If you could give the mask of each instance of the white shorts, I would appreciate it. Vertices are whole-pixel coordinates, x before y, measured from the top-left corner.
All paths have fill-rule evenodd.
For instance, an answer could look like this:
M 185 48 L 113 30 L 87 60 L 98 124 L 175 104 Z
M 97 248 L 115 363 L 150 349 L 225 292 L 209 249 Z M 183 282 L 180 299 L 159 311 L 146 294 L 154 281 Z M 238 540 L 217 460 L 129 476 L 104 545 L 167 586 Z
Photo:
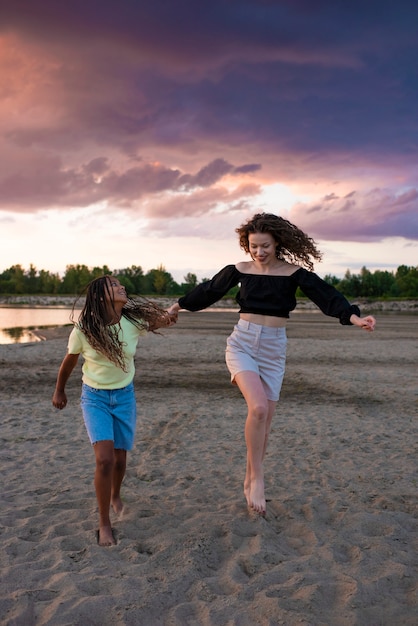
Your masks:
M 274 328 L 256 324 L 239 319 L 232 333 L 228 338 L 225 356 L 228 369 L 231 375 L 231 382 L 235 384 L 235 375 L 243 371 L 253 371 L 259 375 L 266 391 L 267 400 L 278 401 L 285 371 L 287 338 L 285 327 Z

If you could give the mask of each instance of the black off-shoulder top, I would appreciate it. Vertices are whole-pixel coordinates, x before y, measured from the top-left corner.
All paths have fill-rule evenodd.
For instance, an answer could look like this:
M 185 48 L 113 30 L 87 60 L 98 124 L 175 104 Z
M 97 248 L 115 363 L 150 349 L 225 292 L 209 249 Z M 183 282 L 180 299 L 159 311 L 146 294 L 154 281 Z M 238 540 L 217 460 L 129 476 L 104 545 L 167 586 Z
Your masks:
M 198 285 L 189 293 L 177 300 L 181 308 L 191 311 L 198 311 L 206 308 L 220 300 L 234 286 L 240 285 L 236 300 L 240 307 L 239 313 L 249 313 L 288 318 L 290 311 L 294 310 L 297 303 L 295 295 L 298 286 L 310 300 L 316 304 L 325 315 L 338 318 L 342 325 L 351 325 L 350 318 L 352 314 L 361 315 L 358 306 L 350 304 L 343 295 L 316 274 L 303 268 L 297 269 L 293 274 L 286 276 L 250 274 L 242 273 L 233 265 L 227 265 L 210 280 Z

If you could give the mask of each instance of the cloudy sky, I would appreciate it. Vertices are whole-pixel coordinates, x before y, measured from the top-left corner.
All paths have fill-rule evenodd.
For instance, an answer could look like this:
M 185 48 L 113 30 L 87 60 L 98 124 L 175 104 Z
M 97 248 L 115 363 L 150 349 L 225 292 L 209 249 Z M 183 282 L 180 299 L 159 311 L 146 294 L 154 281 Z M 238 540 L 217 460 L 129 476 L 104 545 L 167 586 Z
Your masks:
M 291 220 L 316 240 L 325 258 L 315 269 L 321 275 L 360 271 L 361 267 L 394 270 L 401 264 L 418 265 L 418 5 L 415 0 L 350 0 L 210 0 L 111 0 L 2 0 L 0 7 L 0 272 L 14 264 L 63 273 L 67 264 L 107 265 L 112 269 L 141 265 L 145 272 L 162 264 L 179 282 L 188 271 L 207 278 L 223 265 L 243 260 L 234 229 L 258 211 L 274 212 Z

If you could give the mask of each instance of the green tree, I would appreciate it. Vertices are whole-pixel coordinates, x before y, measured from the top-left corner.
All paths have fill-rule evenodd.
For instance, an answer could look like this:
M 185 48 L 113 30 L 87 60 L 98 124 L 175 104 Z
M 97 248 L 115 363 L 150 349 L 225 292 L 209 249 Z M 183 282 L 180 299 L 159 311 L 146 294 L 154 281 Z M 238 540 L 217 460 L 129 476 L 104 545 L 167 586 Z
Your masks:
M 153 290 L 156 294 L 163 295 L 169 293 L 169 288 L 173 280 L 171 274 L 168 273 L 163 265 L 160 265 L 156 270 L 152 270 L 153 272 L 153 279 L 152 284 Z
M 403 265 L 399 266 L 395 275 L 395 279 L 399 290 L 399 294 L 401 297 L 416 298 L 418 297 L 418 267 L 408 267 Z
M 398 295 L 397 291 L 396 280 L 393 272 L 377 270 L 373 273 L 374 288 L 376 297 L 385 297 L 394 296 Z
M 38 278 L 39 292 L 45 294 L 54 294 L 58 293 L 61 282 L 60 278 L 58 274 L 52 274 L 49 272 L 44 270 L 40 270 Z
M 339 286 L 340 280 L 336 276 L 328 274 L 324 276 L 324 281 L 333 286 L 337 288 L 338 284 Z
M 343 279 L 338 283 L 338 288 L 345 296 L 354 298 L 361 296 L 361 285 L 360 276 L 351 274 L 350 270 L 347 270 L 345 274 Z
M 25 294 L 25 274 L 22 266 L 18 264 L 12 266 L 3 272 L 1 276 L 1 288 L 3 293 L 16 294 Z
M 197 284 L 197 278 L 196 274 L 188 272 L 184 277 L 184 281 L 181 285 L 181 289 L 183 294 L 186 294 L 190 292 Z
M 171 274 L 167 272 L 164 266 L 160 265 L 157 269 L 152 269 L 144 276 L 144 295 L 151 294 L 166 295 L 174 293 L 178 286 L 175 282 Z
M 0 273 L 0 293 L 15 294 L 51 294 L 62 293 L 74 295 L 80 293 L 91 280 L 99 276 L 112 274 L 118 277 L 130 295 L 140 294 L 181 295 L 189 292 L 197 285 L 210 279 L 204 278 L 198 283 L 196 275 L 190 272 L 184 276 L 184 282 L 180 285 L 175 282 L 172 276 L 163 265 L 151 270 L 145 276 L 141 267 L 134 265 L 128 268 L 111 271 L 107 265 L 90 268 L 85 265 L 67 265 L 63 278 L 46 270 L 38 271 L 32 263 L 27 271 L 18 263 Z M 407 298 L 418 298 L 418 267 L 400 265 L 395 272 L 377 270 L 373 273 L 364 266 L 357 275 L 347 270 L 342 280 L 330 275 L 325 275 L 325 281 L 335 287 L 350 299 L 361 297 L 380 298 L 400 297 Z M 239 285 L 230 290 L 225 297 L 234 298 L 239 290 Z M 304 293 L 298 288 L 295 296 L 302 297 Z
M 34 265 L 30 264 L 29 270 L 25 271 L 25 293 L 32 294 L 39 293 L 39 283 L 37 275 L 37 271 Z
M 78 264 L 79 265 L 67 265 L 65 273 L 61 284 L 60 293 L 67 294 L 77 294 L 81 292 L 90 281 L 92 277 L 92 274 L 87 266 Z
M 361 272 L 359 278 L 360 286 L 359 295 L 363 297 L 367 297 L 367 296 L 371 297 L 375 296 L 375 286 L 372 273 L 365 267 L 362 267 Z
M 143 270 L 141 266 L 132 265 L 128 268 L 118 270 L 114 270 L 114 274 L 117 276 L 120 281 L 126 288 L 130 294 L 138 294 L 144 293 L 144 275 Z
M 91 270 L 90 277 L 90 281 L 105 275 L 113 275 L 113 274 L 107 265 L 105 265 L 101 267 L 96 266 Z

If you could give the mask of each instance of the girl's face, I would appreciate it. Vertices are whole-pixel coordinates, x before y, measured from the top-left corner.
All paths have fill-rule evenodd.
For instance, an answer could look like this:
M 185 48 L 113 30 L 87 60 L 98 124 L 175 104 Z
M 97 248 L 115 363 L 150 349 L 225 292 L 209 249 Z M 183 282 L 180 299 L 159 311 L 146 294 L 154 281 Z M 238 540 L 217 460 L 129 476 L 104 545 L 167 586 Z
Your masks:
M 270 233 L 256 233 L 251 233 L 248 235 L 249 251 L 252 258 L 256 261 L 264 265 L 276 260 L 276 243 L 273 237 Z
M 108 277 L 107 280 L 108 292 L 105 296 L 109 299 L 109 303 L 113 303 L 113 305 L 120 304 L 124 305 L 128 300 L 125 288 L 119 281 L 117 278 L 112 277 Z

